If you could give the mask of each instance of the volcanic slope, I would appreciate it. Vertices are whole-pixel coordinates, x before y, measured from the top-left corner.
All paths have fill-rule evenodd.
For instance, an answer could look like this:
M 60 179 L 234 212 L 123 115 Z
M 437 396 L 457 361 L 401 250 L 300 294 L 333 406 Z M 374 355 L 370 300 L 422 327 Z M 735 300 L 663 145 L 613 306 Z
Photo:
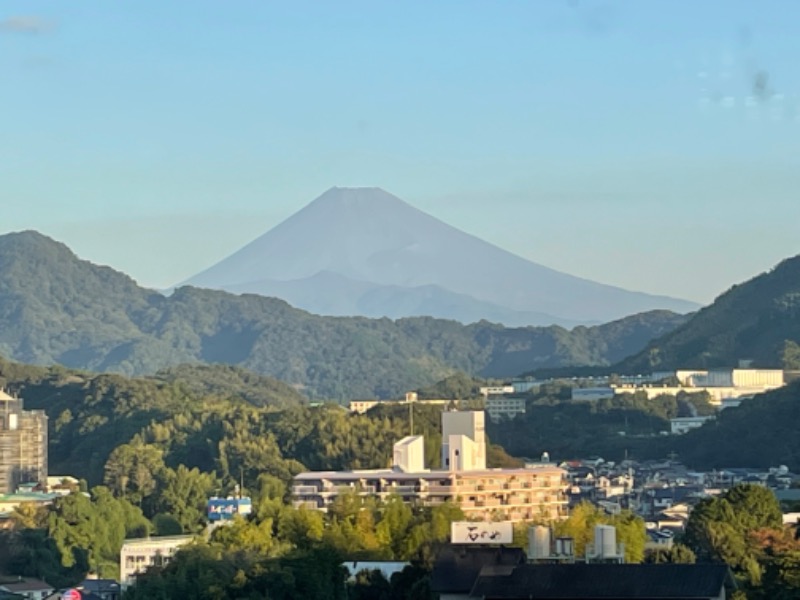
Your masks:
M 206 288 L 279 297 L 300 308 L 323 315 L 383 317 L 433 316 L 468 323 L 483 319 L 511 326 L 558 324 L 564 326 L 605 322 L 658 308 L 686 314 L 699 307 L 688 301 L 630 291 L 565 274 L 520 257 L 444 223 L 379 188 L 332 188 L 283 222 L 227 258 L 189 279 L 183 284 Z

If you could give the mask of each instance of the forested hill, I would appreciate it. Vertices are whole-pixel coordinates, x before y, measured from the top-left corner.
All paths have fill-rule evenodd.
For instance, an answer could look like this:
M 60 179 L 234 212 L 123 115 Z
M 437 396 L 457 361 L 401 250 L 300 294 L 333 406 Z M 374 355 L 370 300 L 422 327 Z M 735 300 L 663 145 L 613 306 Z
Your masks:
M 800 340 L 800 255 L 783 261 L 770 271 L 732 288 L 717 298 L 714 303 L 698 312 L 686 324 L 663 336 L 650 342 L 644 350 L 615 366 L 615 371 L 622 373 L 648 372 L 653 369 L 696 368 L 720 367 L 736 365 L 739 359 L 753 359 L 754 366 L 800 368 L 800 350 L 796 345 Z M 786 363 L 782 364 L 787 349 Z
M 648 341 L 669 331 L 685 321 L 686 317 L 665 311 L 646 313 L 596 327 L 579 327 L 569 331 L 560 327 L 506 328 L 486 322 L 465 326 L 456 322 L 423 317 L 398 320 L 317 316 L 294 308 L 280 300 L 253 295 L 237 295 L 188 287 L 180 288 L 169 297 L 140 287 L 125 274 L 78 259 L 66 246 L 33 231 L 0 236 L 0 355 L 31 364 L 59 364 L 73 368 L 132 375 L 149 374 L 183 363 L 221 363 L 243 367 L 260 374 L 272 376 L 298 388 L 305 396 L 335 399 L 397 396 L 405 391 L 429 385 L 459 371 L 485 377 L 510 377 L 535 368 L 571 365 L 608 365 L 641 349 Z
M 723 410 L 715 420 L 676 439 L 674 447 L 684 463 L 698 469 L 709 469 L 735 466 L 764 467 L 787 465 L 793 471 L 800 471 L 800 422 L 797 417 L 800 412 L 800 382 L 795 382 L 787 386 L 746 400 L 737 408 Z
M 332 404 L 314 407 L 298 402 L 293 392 L 283 395 L 261 391 L 259 396 L 249 397 L 253 381 L 259 378 L 239 370 L 196 370 L 199 378 L 192 382 L 190 369 L 151 377 L 130 378 L 115 374 L 94 374 L 57 367 L 28 366 L 0 359 L 0 386 L 23 399 L 25 408 L 44 410 L 49 418 L 49 472 L 85 478 L 92 485 L 114 481 L 113 473 L 123 465 L 138 474 L 129 478 L 134 487 L 154 478 L 160 466 L 195 468 L 231 485 L 243 476 L 247 486 L 253 486 L 261 474 L 268 473 L 288 482 L 295 473 L 307 469 L 379 468 L 391 460 L 392 444 L 408 433 L 408 409 L 397 406 L 382 407 L 370 415 L 357 415 Z M 441 408 L 421 405 L 414 408 L 416 433 L 425 433 L 434 449 L 441 442 L 438 430 Z M 429 449 L 429 458 L 435 466 L 440 454 Z M 492 456 L 504 458 L 502 451 L 495 451 Z

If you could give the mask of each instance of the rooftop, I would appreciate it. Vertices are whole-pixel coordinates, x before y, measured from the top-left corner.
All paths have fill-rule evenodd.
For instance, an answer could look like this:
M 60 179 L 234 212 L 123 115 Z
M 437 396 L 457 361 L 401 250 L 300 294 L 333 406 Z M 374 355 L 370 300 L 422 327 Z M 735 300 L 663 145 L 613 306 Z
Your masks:
M 535 598 L 539 600 L 589 600 L 593 599 L 640 600 L 652 599 L 667 600 L 718 598 L 723 587 L 734 585 L 728 566 L 719 564 L 524 564 L 517 567 L 510 573 L 487 569 L 481 571 L 471 592 L 471 597 L 504 600 Z

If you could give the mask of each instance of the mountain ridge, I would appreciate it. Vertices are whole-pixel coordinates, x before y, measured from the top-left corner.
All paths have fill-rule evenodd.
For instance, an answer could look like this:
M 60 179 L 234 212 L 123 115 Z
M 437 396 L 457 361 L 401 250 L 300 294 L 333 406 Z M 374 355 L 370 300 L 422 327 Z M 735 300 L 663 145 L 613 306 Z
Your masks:
M 643 350 L 614 366 L 620 372 L 642 372 L 646 369 L 701 368 L 727 367 L 736 365 L 740 359 L 753 360 L 756 367 L 778 367 L 783 359 L 782 354 L 787 342 L 800 343 L 800 254 L 783 260 L 770 270 L 734 286 L 716 298 L 713 303 L 694 314 L 686 323 L 659 339 L 651 341 Z
M 427 315 L 458 320 L 460 312 L 470 316 L 478 305 L 501 318 L 496 320 L 510 326 L 595 324 L 658 308 L 689 312 L 699 306 L 688 301 L 631 291 L 569 275 L 521 257 L 437 219 L 380 188 L 332 188 L 282 222 L 217 263 L 184 281 L 184 285 L 283 297 L 296 306 L 320 314 L 402 317 Z M 366 283 L 370 294 L 379 295 L 390 309 L 381 314 L 379 305 L 365 310 L 360 305 Z M 312 279 L 327 271 L 354 283 L 349 288 L 341 282 L 329 285 Z M 335 310 L 319 300 L 331 296 L 353 298 L 335 307 L 336 312 L 326 313 L 323 309 Z M 452 308 L 468 297 L 474 308 Z M 404 300 L 393 307 L 392 294 L 403 294 Z M 420 297 L 420 288 L 427 289 Z
M 314 398 L 398 397 L 407 390 L 429 385 L 459 371 L 486 377 L 509 377 L 539 365 L 609 364 L 641 348 L 652 337 L 665 333 L 684 321 L 686 317 L 665 311 L 639 315 L 597 327 L 577 327 L 570 331 L 558 326 L 510 328 L 484 321 L 467 326 L 451 320 L 417 317 L 394 320 L 359 317 L 321 317 L 296 308 L 281 299 L 183 287 L 168 296 L 139 287 L 133 279 L 108 267 L 99 267 L 77 257 L 68 247 L 36 232 L 0 236 L 0 355 L 29 364 L 59 364 L 73 368 L 144 376 L 181 363 L 226 363 L 280 379 Z

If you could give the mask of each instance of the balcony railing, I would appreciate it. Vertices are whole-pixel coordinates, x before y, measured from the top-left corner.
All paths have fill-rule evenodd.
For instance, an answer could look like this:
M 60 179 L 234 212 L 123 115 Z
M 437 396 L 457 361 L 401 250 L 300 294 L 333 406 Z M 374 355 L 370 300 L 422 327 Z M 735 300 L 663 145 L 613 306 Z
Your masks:
M 383 491 L 389 493 L 404 494 L 413 493 L 417 491 L 417 486 L 413 485 L 397 485 L 393 486 L 386 486 Z
M 456 486 L 450 485 L 442 485 L 432 484 L 428 485 L 426 491 L 433 494 L 440 493 L 452 494 L 457 490 Z

